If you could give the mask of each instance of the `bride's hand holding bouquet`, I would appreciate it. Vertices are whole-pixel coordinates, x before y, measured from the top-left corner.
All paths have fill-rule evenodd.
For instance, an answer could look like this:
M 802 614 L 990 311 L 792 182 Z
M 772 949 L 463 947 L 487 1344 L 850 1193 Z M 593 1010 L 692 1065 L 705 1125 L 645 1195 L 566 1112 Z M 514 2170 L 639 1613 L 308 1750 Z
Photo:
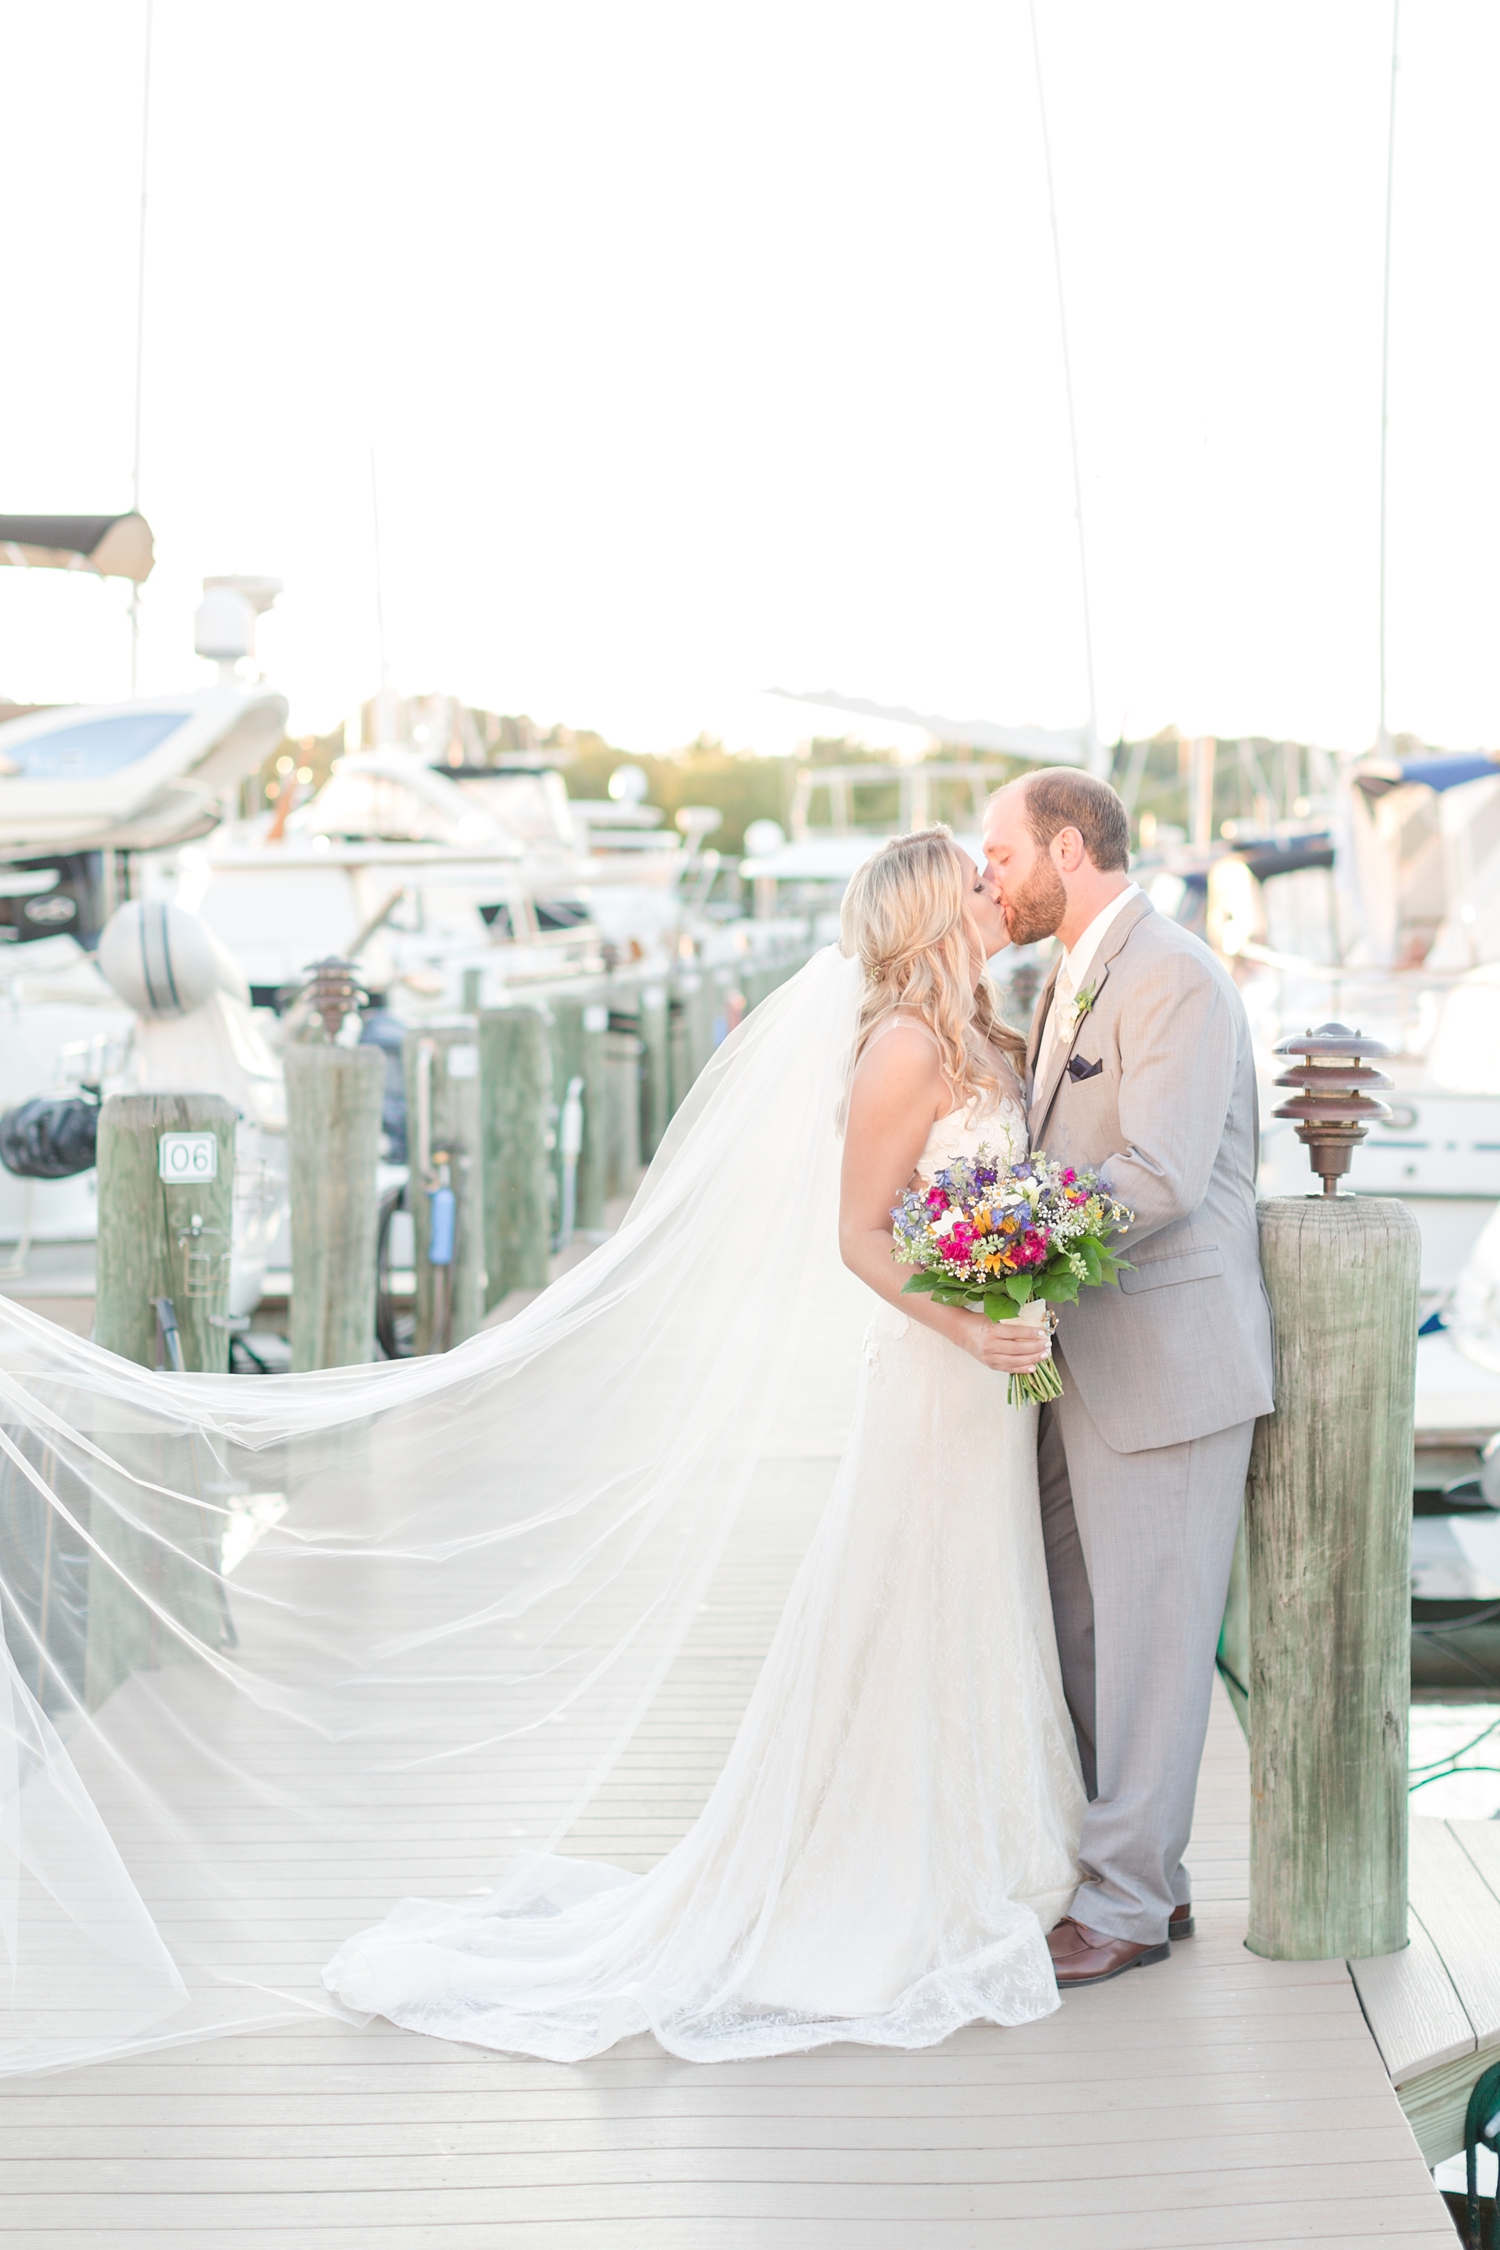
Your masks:
M 1102 1189 L 1096 1175 L 1053 1163 L 1042 1151 L 1011 1165 L 981 1147 L 971 1159 L 957 1159 L 937 1173 L 931 1184 L 909 1189 L 893 1212 L 895 1261 L 918 1267 L 902 1294 L 925 1293 L 937 1304 L 963 1307 L 995 1321 L 1019 1319 L 1051 1328 L 1055 1304 L 1077 1301 L 1080 1288 L 1114 1282 L 1123 1266 L 1110 1244 L 1129 1227 L 1132 1214 Z M 1009 1373 L 1008 1400 L 1014 1406 L 1060 1397 L 1062 1385 L 1049 1351 L 1030 1371 Z

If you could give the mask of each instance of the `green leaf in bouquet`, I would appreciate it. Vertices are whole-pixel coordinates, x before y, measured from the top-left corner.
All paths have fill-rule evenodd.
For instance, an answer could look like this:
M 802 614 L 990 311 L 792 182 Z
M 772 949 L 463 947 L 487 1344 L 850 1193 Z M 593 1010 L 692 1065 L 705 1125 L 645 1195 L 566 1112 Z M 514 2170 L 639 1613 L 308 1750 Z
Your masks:
M 1083 1237 L 1070 1247 L 1083 1261 L 1088 1270 L 1088 1277 L 1091 1284 L 1100 1282 L 1102 1263 L 1105 1253 L 1102 1246 L 1094 1237 Z
M 986 1314 L 992 1320 L 996 1321 L 1018 1317 L 1019 1307 L 1015 1299 L 1011 1297 L 1006 1289 L 988 1288 L 985 1292 L 983 1301 Z
M 944 1286 L 945 1276 L 932 1272 L 924 1271 L 913 1275 L 903 1286 L 902 1294 L 934 1292 Z
M 1065 1267 L 1044 1274 L 1036 1284 L 1035 1293 L 1040 1300 L 1055 1303 L 1077 1303 L 1080 1285 L 1078 1276 Z
M 1003 1287 L 1018 1306 L 1027 1304 L 1033 1296 L 1034 1286 L 1032 1275 L 1028 1273 L 1019 1273 L 1008 1276 Z

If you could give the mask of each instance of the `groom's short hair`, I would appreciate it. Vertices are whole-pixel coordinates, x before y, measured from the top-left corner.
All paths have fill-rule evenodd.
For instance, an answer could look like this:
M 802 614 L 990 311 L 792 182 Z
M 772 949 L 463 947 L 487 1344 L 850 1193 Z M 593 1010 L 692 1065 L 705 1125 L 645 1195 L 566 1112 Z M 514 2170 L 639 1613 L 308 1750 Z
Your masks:
M 1129 870 L 1129 822 L 1124 802 L 1110 784 L 1073 767 L 1040 768 L 1020 780 L 1027 822 L 1038 844 L 1045 849 L 1063 828 L 1077 828 L 1090 860 L 1099 871 Z

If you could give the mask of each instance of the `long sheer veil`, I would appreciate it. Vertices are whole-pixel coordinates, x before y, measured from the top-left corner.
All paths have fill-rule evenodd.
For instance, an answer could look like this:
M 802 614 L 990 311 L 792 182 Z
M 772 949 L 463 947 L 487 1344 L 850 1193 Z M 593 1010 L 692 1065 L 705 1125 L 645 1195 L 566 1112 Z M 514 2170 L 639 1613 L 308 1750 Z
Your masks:
M 442 1357 L 274 1379 L 148 1373 L 0 1299 L 0 1597 L 6 1666 L 0 1722 L 0 1990 L 9 1990 L 0 2069 L 29 2069 L 331 2009 L 318 1972 L 337 1940 L 409 1893 L 458 1897 L 484 1883 L 525 1896 L 529 1867 L 556 1847 L 627 1745 L 694 1617 L 758 1463 L 798 1422 L 798 1369 L 860 1323 L 868 1304 L 836 1259 L 837 1127 L 860 991 L 859 967 L 829 948 L 757 1009 L 716 1055 L 676 1119 L 621 1230 L 519 1316 Z

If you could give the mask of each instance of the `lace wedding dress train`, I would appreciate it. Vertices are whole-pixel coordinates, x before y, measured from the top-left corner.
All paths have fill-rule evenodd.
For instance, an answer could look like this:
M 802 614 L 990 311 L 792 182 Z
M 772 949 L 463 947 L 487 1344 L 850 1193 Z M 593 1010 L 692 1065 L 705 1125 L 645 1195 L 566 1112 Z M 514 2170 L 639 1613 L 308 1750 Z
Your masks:
M 1071 1899 L 1083 1791 L 1057 1663 L 1037 1503 L 1035 1410 L 1008 1407 L 1004 1379 L 884 1304 L 870 1322 L 851 1438 L 725 1767 L 693 1829 L 648 1875 L 557 1857 L 541 1862 L 525 1899 L 403 1902 L 380 1926 L 348 1941 L 323 1973 L 346 2006 L 426 2033 L 556 2060 L 577 2061 L 643 2030 L 684 2059 L 714 2060 L 788 2052 L 835 2040 L 921 2047 L 976 2019 L 1014 2025 L 1049 2013 L 1058 2002 L 1044 1935 Z M 1008 1099 L 939 1121 L 921 1158 L 925 1176 L 981 1144 L 1021 1153 L 1025 1119 Z

